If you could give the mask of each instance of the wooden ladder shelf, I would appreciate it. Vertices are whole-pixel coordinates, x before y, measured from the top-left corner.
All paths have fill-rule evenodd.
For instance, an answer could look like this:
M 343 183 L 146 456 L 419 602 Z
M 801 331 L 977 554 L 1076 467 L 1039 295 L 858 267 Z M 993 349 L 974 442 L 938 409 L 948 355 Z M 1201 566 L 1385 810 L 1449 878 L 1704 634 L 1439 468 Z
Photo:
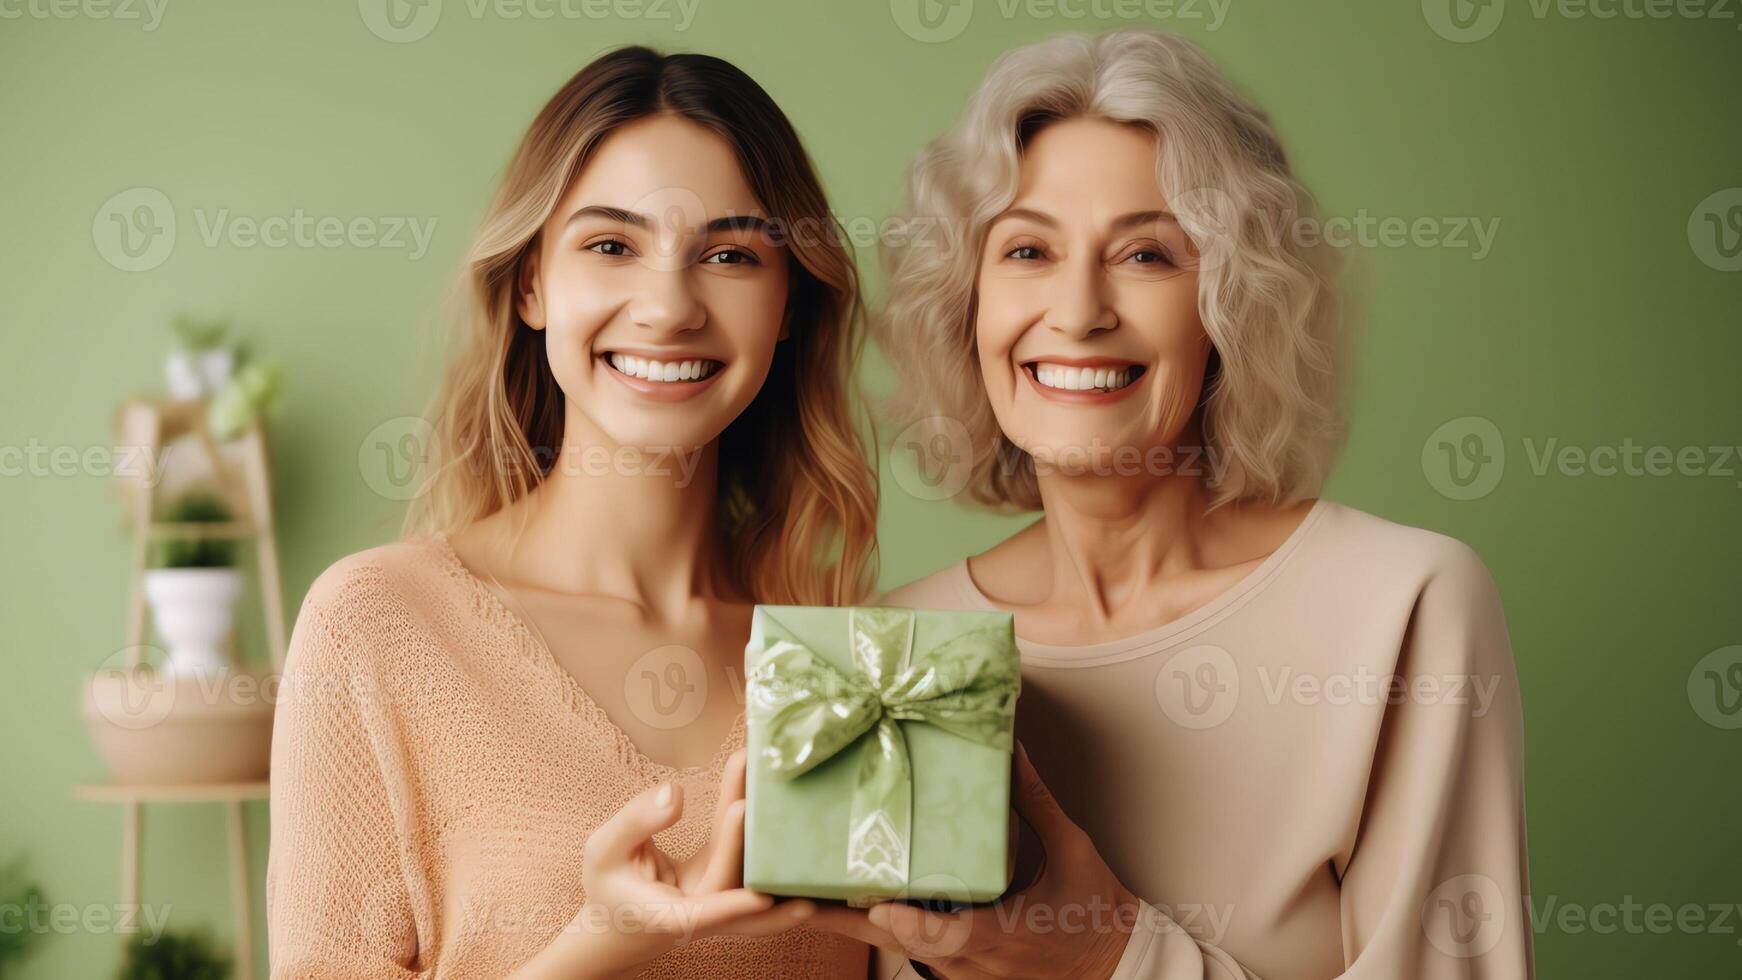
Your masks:
M 143 585 L 151 542 L 163 538 L 217 538 L 253 543 L 267 644 L 275 673 L 283 671 L 287 634 L 270 490 L 270 461 L 265 429 L 257 420 L 221 447 L 208 426 L 205 401 L 139 397 L 122 403 L 115 420 L 115 445 L 138 454 L 141 465 L 121 475 L 121 487 L 133 536 L 131 593 L 127 615 L 127 667 L 139 667 L 147 641 L 147 604 Z M 88 801 L 119 804 L 123 809 L 121 902 L 136 908 L 142 892 L 144 808 L 145 803 L 221 803 L 226 813 L 233 926 L 233 955 L 237 980 L 252 980 L 254 973 L 253 903 L 245 803 L 268 798 L 268 781 L 150 785 L 95 784 L 75 787 L 75 796 Z M 236 517 L 232 522 L 200 524 L 156 522 L 160 473 L 152 470 L 174 443 L 174 453 L 197 447 L 210 471 L 210 480 Z

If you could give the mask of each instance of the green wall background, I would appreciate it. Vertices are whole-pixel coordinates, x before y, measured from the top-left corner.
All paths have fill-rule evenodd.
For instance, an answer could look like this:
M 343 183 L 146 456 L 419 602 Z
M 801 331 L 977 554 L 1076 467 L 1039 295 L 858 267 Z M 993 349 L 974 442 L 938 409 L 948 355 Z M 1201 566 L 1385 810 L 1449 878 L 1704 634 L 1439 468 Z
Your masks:
M 1350 248 L 1366 313 L 1352 438 L 1328 495 L 1360 508 L 1462 537 L 1487 559 L 1505 596 L 1526 702 L 1530 847 L 1543 976 L 1737 976 L 1742 913 L 1715 924 L 1714 905 L 1742 903 L 1742 729 L 1688 682 L 1704 656 L 1742 642 L 1742 462 L 1708 456 L 1700 474 L 1598 476 L 1531 464 L 1544 445 L 1711 447 L 1742 444 L 1742 272 L 1726 271 L 1703 214 L 1742 216 L 1742 139 L 1733 103 L 1742 47 L 1736 12 L 1599 18 L 1582 8 L 1493 0 L 1467 42 L 1450 40 L 1442 2 L 1306 4 L 1275 0 L 1232 0 L 1219 11 L 1183 2 L 1159 22 L 1197 39 L 1273 113 L 1300 171 L 1330 216 L 1498 222 L 1491 248 L 1373 244 Z M 86 907 L 118 900 L 118 810 L 72 800 L 70 786 L 103 775 L 75 710 L 81 675 L 121 646 L 127 557 L 112 489 L 102 476 L 16 472 L 21 447 L 102 447 L 117 398 L 158 387 L 173 312 L 225 313 L 290 375 L 274 438 L 290 607 L 329 561 L 392 536 L 401 505 L 369 489 L 357 453 L 371 429 L 419 410 L 434 375 L 433 323 L 472 228 L 518 135 L 547 95 L 595 54 L 628 41 L 713 53 L 738 62 L 769 89 L 804 132 L 842 217 L 879 220 L 897 207 L 905 161 L 948 122 L 997 52 L 1047 35 L 1132 23 L 1133 2 L 961 1 L 934 35 L 910 36 L 915 1 L 707 0 L 687 12 L 671 1 L 571 7 L 578 17 L 512 17 L 519 3 L 448 0 L 425 37 L 391 43 L 366 26 L 379 2 L 133 1 L 118 10 L 100 0 L 0 1 L 0 272 L 4 277 L 0 447 L 15 463 L 0 480 L 5 679 L 0 682 L 0 855 L 25 850 L 54 901 Z M 149 808 L 146 902 L 173 904 L 172 926 L 227 928 L 221 816 L 216 807 Z M 897 584 L 987 546 L 1020 524 L 905 494 L 885 463 L 884 585 Z M 207 246 L 197 221 L 232 216 L 414 217 L 438 222 L 427 255 L 400 249 Z M 180 231 L 168 260 L 145 272 L 121 272 L 102 255 L 92 224 L 116 193 L 154 187 L 172 200 Z M 1452 500 L 1422 452 L 1443 422 L 1471 417 L 1491 421 L 1506 451 L 1498 485 L 1477 500 Z M 52 935 L 24 977 L 102 977 L 114 969 L 116 936 Z M 1703 928 L 1597 930 L 1563 914 L 1631 904 L 1703 908 Z M 264 841 L 265 807 L 254 807 L 251 826 Z

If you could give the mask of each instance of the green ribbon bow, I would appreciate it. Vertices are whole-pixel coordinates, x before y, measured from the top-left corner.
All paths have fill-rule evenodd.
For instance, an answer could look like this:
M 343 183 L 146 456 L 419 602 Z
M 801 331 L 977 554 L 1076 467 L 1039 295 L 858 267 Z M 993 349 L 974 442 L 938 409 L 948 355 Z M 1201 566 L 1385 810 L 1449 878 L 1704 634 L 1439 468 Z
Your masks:
M 810 648 L 786 638 L 772 642 L 747 678 L 747 710 L 768 732 L 761 758 L 775 774 L 787 779 L 801 775 L 864 737 L 850 812 L 847 867 L 849 878 L 894 894 L 907 884 L 911 841 L 912 769 L 899 721 L 923 722 L 991 747 L 1009 750 L 1020 676 L 1007 628 L 984 627 L 962 634 L 913 658 L 914 612 L 905 609 L 855 608 L 848 610 L 849 647 L 855 671 L 844 673 Z

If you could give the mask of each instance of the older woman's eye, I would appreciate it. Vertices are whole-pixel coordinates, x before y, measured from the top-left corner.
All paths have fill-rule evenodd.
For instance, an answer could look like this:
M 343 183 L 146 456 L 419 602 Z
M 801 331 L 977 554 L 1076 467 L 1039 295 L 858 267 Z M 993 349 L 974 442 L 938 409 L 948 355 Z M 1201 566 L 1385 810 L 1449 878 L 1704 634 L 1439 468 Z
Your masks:
M 1040 247 L 1032 245 L 1022 245 L 1014 248 L 1005 253 L 1005 258 L 1026 261 L 1038 260 L 1044 256 Z
M 1172 256 L 1164 250 L 1148 248 L 1143 248 L 1135 251 L 1128 256 L 1126 260 L 1137 264 L 1173 264 Z

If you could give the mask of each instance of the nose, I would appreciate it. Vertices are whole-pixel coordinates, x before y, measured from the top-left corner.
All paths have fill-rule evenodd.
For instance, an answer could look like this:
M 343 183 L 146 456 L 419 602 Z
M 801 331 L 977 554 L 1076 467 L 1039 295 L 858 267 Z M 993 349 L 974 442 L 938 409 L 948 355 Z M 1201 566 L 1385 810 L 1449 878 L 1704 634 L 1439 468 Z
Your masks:
M 1075 339 L 1080 339 L 1118 326 L 1118 317 L 1110 303 L 1102 264 L 1088 257 L 1081 257 L 1065 263 L 1052 285 L 1053 295 L 1043 322 L 1047 328 Z
M 687 267 L 648 269 L 628 310 L 632 323 L 662 336 L 675 335 L 702 327 L 706 320 L 706 308 L 697 295 Z

